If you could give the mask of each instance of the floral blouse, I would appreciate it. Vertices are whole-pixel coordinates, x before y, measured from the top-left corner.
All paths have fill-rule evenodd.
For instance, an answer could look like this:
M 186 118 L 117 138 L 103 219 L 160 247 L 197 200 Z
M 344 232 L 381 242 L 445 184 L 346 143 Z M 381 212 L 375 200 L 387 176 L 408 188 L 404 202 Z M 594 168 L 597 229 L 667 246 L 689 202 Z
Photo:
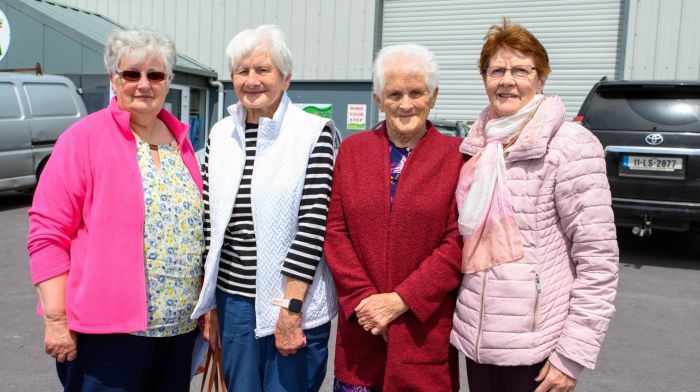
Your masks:
M 138 161 L 142 176 L 145 202 L 144 247 L 147 293 L 148 319 L 148 330 L 134 334 L 151 337 L 169 337 L 189 332 L 195 329 L 197 321 L 189 319 L 197 301 L 201 287 L 203 238 L 203 204 L 199 191 L 183 161 L 176 143 L 158 146 L 161 167 L 159 172 L 151 156 L 149 143 L 137 140 Z
M 389 140 L 390 168 L 390 206 L 393 206 L 393 203 L 400 175 L 411 151 L 411 148 L 405 147 L 399 147 Z

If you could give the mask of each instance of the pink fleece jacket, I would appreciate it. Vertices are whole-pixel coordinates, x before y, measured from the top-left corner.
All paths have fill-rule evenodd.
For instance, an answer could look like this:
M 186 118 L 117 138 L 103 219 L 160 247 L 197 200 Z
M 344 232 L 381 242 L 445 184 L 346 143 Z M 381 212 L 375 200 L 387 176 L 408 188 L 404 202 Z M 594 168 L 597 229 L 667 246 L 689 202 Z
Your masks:
M 66 310 L 69 329 L 85 333 L 123 333 L 146 330 L 147 316 L 143 237 L 144 217 L 144 198 L 141 174 L 137 159 L 136 141 L 129 127 L 130 113 L 119 109 L 116 99 L 111 100 L 109 107 L 92 114 L 75 124 L 61 135 L 39 181 L 29 213 L 30 222 L 28 244 L 33 285 L 68 272 L 66 292 Z M 168 127 L 177 141 L 184 162 L 201 193 L 202 181 L 192 145 L 187 138 L 188 127 L 164 109 L 157 115 Z

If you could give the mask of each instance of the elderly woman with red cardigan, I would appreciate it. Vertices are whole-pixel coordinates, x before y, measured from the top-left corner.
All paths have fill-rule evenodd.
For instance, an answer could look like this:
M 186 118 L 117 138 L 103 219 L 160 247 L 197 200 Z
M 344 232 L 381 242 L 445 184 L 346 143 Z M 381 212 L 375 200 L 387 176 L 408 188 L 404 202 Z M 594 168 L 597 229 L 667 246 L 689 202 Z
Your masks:
M 409 44 L 387 47 L 381 50 L 375 62 L 373 97 L 386 119 L 380 128 L 348 137 L 341 145 L 336 162 L 326 235 L 325 254 L 335 282 L 340 306 L 336 344 L 334 391 L 455 391 L 459 389 L 457 355 L 449 340 L 457 288 L 460 281 L 461 242 L 457 227 L 455 188 L 463 158 L 458 149 L 461 140 L 439 133 L 427 119 L 438 93 L 437 65 L 431 52 L 421 46 Z

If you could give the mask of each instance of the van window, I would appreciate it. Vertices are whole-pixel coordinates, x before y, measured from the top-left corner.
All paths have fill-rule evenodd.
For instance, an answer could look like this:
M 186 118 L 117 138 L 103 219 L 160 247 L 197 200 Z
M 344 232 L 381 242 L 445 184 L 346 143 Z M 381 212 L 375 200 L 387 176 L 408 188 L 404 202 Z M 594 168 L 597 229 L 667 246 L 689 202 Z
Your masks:
M 613 85 L 600 87 L 592 98 L 588 108 L 584 115 L 591 129 L 604 130 L 655 131 L 700 132 L 700 88 L 692 86 Z
M 24 86 L 29 102 L 31 112 L 34 117 L 47 116 L 76 116 L 78 113 L 78 109 L 72 97 L 68 86 L 61 84 L 51 84 L 25 83 Z
M 22 114 L 20 108 L 18 100 L 18 96 L 15 90 L 14 84 L 10 83 L 0 83 L 0 119 L 16 118 L 20 118 Z

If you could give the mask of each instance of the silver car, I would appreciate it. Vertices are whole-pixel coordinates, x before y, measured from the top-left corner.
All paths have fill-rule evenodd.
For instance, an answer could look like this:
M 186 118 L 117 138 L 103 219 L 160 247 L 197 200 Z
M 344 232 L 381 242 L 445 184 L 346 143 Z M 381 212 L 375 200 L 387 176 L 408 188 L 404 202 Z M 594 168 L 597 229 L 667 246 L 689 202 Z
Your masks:
M 11 73 L 0 73 L 0 191 L 30 189 L 35 186 L 43 168 L 48 160 L 57 139 L 69 126 L 86 115 L 86 109 L 82 99 L 71 80 L 63 76 L 47 75 L 31 75 Z
M 430 120 L 438 131 L 446 135 L 460 138 L 464 138 L 468 132 L 468 128 L 464 121 L 457 120 Z M 376 124 L 370 129 L 376 129 L 381 126 L 382 122 L 380 122 Z

